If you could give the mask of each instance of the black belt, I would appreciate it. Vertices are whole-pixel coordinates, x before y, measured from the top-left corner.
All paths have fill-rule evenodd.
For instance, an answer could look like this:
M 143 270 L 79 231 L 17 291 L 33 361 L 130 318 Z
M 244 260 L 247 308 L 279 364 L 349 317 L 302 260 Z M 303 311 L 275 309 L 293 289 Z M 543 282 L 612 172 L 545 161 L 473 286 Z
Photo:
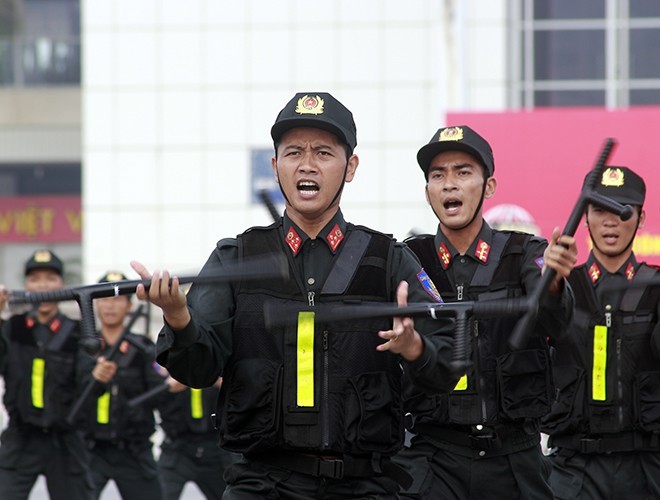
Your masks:
M 657 431 L 652 433 L 628 432 L 610 436 L 590 437 L 580 435 L 549 437 L 549 446 L 569 449 L 583 453 L 599 453 L 650 450 L 656 450 L 660 448 L 660 432 Z
M 416 428 L 421 435 L 427 435 L 438 440 L 459 446 L 469 448 L 475 450 L 490 450 L 501 449 L 512 444 L 528 444 L 532 445 L 538 443 L 540 435 L 536 432 L 530 433 L 525 430 L 524 426 L 507 425 L 485 426 L 473 426 L 467 429 L 447 427 L 442 427 L 434 425 L 420 424 Z
M 390 477 L 406 490 L 412 485 L 412 477 L 401 467 L 394 463 L 388 458 L 362 458 L 345 455 L 334 458 L 286 451 L 278 451 L 269 453 L 249 454 L 249 459 L 296 472 L 313 476 L 335 479 L 341 479 L 345 477 L 371 477 L 384 475 Z

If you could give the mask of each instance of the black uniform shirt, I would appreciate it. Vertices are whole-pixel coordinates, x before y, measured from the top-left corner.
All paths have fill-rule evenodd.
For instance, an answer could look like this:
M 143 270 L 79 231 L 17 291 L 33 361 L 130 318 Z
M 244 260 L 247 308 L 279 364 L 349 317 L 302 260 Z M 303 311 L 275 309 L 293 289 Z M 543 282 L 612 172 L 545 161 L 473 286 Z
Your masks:
M 499 259 L 491 257 L 490 253 L 492 249 L 495 231 L 484 221 L 481 230 L 467 251 L 462 256 L 453 246 L 441 230 L 437 231 L 434 240 L 436 250 L 441 256 L 443 244 L 451 258 L 445 271 L 450 282 L 456 291 L 456 300 L 468 300 L 467 295 L 472 278 L 480 266 L 493 265 L 498 265 Z M 548 294 L 540 309 L 537 324 L 545 326 L 544 330 L 552 337 L 561 337 L 565 332 L 569 321 L 572 316 L 573 300 L 573 294 L 565 283 L 561 294 L 557 295 Z M 547 243 L 543 238 L 532 238 L 525 247 L 525 253 L 521 261 L 521 265 L 519 270 L 523 291 L 527 294 L 531 293 L 540 277 L 540 272 L 543 263 L 542 259 Z
M 193 284 L 188 294 L 188 302 L 192 320 L 184 329 L 175 332 L 166 324 L 161 331 L 157 342 L 158 362 L 167 367 L 171 374 L 183 383 L 192 387 L 204 387 L 212 385 L 222 373 L 231 352 L 232 326 L 235 306 L 233 285 L 225 283 L 201 284 Z M 449 336 L 454 323 L 446 319 L 435 321 L 424 318 L 416 318 L 415 327 L 422 336 L 425 346 L 422 356 L 414 362 L 404 362 L 406 370 L 420 388 L 428 392 L 448 391 L 454 382 L 449 373 L 451 342 Z M 345 233 L 347 225 L 339 210 L 334 217 L 321 231 L 316 239 L 311 239 L 296 227 L 296 232 L 301 241 L 294 260 L 304 279 L 309 291 L 320 290 L 328 273 L 333 255 L 341 247 L 341 240 L 333 251 L 330 241 L 336 225 Z M 392 258 L 390 276 L 390 286 L 393 294 L 402 279 L 410 283 L 408 302 L 430 302 L 434 300 L 421 284 L 418 276 L 422 269 L 418 259 L 403 243 L 396 243 Z M 220 241 L 200 273 L 211 272 L 234 265 L 238 259 L 237 240 L 232 238 Z M 290 229 L 286 224 L 289 219 L 286 215 L 280 228 L 285 243 Z M 284 249 L 292 252 L 297 245 Z
M 610 273 L 596 258 L 592 252 L 591 252 L 585 266 L 591 278 L 599 304 L 604 307 L 608 305 L 611 306 L 611 310 L 617 310 L 622 297 L 627 290 L 627 284 L 637 271 L 639 266 L 632 252 L 630 256 L 622 266 L 615 273 Z

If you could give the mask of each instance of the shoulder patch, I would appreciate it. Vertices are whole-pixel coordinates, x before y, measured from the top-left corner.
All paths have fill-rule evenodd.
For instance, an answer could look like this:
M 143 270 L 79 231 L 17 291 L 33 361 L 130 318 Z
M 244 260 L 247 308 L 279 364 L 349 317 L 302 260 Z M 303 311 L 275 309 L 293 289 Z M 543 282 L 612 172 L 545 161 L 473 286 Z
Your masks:
M 422 286 L 426 291 L 433 299 L 435 301 L 439 303 L 443 303 L 444 302 L 440 294 L 435 285 L 424 269 L 422 268 L 416 276 Z
M 544 264 L 544 260 L 543 257 L 538 257 L 540 258 L 535 259 L 535 261 L 534 261 L 539 268 L 542 269 Z

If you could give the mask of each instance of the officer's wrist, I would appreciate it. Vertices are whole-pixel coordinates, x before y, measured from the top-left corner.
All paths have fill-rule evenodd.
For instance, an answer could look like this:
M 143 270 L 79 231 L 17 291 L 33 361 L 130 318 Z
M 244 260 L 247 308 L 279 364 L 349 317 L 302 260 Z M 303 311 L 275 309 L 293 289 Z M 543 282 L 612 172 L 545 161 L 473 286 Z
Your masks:
M 413 340 L 410 345 L 406 350 L 401 352 L 401 355 L 406 361 L 411 362 L 415 361 L 421 357 L 423 353 L 424 349 L 424 342 L 422 341 L 421 337 L 417 331 L 414 331 L 414 335 Z

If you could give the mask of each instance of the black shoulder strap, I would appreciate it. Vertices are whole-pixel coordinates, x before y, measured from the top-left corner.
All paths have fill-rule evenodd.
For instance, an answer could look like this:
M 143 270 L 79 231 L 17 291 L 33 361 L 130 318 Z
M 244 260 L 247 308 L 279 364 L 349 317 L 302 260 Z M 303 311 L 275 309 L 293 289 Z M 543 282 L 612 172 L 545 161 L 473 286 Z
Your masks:
M 326 280 L 321 293 L 324 294 L 343 294 L 351 283 L 371 240 L 371 235 L 367 232 L 356 229 L 349 233 L 337 258 Z
M 519 236 L 525 236 L 518 233 L 497 232 L 494 233 L 488 261 L 493 263 L 493 265 L 479 265 L 470 283 L 470 286 L 487 286 L 491 284 L 494 275 L 500 263 L 500 259 L 503 252 L 507 245 L 507 242 L 520 239 Z
M 620 309 L 623 312 L 632 312 L 637 310 L 642 297 L 647 289 L 647 287 L 641 286 L 636 287 L 632 287 L 627 290 L 621 300 Z M 656 269 L 642 264 L 639 268 L 633 279 L 633 283 L 638 280 L 643 281 L 653 278 L 656 273 Z

